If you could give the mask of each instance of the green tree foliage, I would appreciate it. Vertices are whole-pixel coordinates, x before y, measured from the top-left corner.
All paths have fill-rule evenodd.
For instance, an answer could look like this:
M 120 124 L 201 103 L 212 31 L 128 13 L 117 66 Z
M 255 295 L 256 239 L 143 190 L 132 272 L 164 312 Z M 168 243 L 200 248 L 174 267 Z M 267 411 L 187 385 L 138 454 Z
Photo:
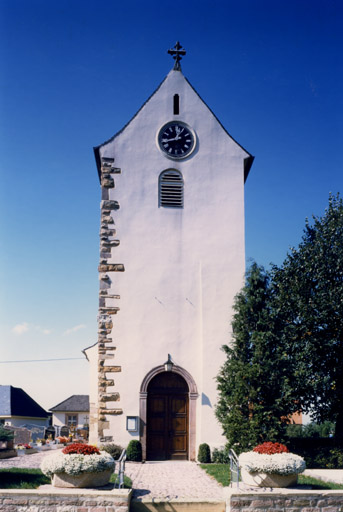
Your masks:
M 219 395 L 216 413 L 230 446 L 235 445 L 237 450 L 248 449 L 263 441 L 279 441 L 283 439 L 288 416 L 297 408 L 290 381 L 289 360 L 279 341 L 279 329 L 278 320 L 273 311 L 273 298 L 268 275 L 263 268 L 254 263 L 247 273 L 245 287 L 236 297 L 234 307 L 235 312 L 232 324 L 232 343 L 223 347 L 227 358 L 217 378 Z
M 287 436 L 290 438 L 327 438 L 332 436 L 335 430 L 335 424 L 328 420 L 320 424 L 316 423 L 310 423 L 305 425 L 297 424 L 289 424 L 287 427 Z
M 327 420 L 336 421 L 336 437 L 343 438 L 343 203 L 342 198 L 330 196 L 329 205 L 322 217 L 313 217 L 311 224 L 307 219 L 301 243 L 297 249 L 292 249 L 281 267 L 273 267 L 272 277 L 275 294 L 275 310 L 280 320 L 282 336 L 280 341 L 288 355 L 289 361 L 292 366 L 293 378 L 292 385 L 299 404 L 305 412 L 310 412 L 314 420 L 321 422 Z
M 1 425 L 0 426 L 0 441 L 4 441 L 4 442 L 8 441 L 13 440 L 14 436 L 14 432 L 11 430 L 7 429 Z

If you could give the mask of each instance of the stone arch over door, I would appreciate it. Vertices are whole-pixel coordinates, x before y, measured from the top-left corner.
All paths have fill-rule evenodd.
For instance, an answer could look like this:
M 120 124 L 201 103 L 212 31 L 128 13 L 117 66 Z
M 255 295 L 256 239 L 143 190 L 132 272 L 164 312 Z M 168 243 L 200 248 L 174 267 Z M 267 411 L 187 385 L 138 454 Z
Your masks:
M 194 379 L 186 370 L 179 366 L 173 365 L 171 372 L 178 374 L 186 381 L 189 391 L 189 444 L 188 451 L 190 460 L 196 460 L 196 400 L 198 396 L 197 388 Z M 160 366 L 153 368 L 145 377 L 142 382 L 140 390 L 140 436 L 142 447 L 142 452 L 143 460 L 146 460 L 147 452 L 147 411 L 148 389 L 149 384 L 156 375 L 166 372 L 165 365 L 160 365 Z

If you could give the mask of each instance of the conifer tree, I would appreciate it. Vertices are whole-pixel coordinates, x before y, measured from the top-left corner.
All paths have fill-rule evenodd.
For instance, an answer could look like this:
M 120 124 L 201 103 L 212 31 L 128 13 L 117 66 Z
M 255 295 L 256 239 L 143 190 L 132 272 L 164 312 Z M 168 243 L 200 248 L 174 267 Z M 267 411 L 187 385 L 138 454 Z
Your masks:
M 297 407 L 292 391 L 288 357 L 279 341 L 279 329 L 278 320 L 273 310 L 273 298 L 268 273 L 255 262 L 247 272 L 245 286 L 236 297 L 234 307 L 235 312 L 232 324 L 232 344 L 222 347 L 228 357 L 217 378 L 219 395 L 216 413 L 230 446 L 236 445 L 238 451 L 250 448 L 254 445 L 264 441 L 279 441 L 283 439 L 287 418 Z

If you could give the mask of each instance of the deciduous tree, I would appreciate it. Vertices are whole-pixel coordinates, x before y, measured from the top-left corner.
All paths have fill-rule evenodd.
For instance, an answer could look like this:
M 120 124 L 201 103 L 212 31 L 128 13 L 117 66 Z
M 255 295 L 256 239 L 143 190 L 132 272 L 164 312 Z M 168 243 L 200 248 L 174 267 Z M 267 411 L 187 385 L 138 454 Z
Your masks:
M 322 217 L 313 217 L 311 222 L 307 220 L 302 240 L 298 248 L 292 249 L 281 267 L 274 267 L 272 273 L 273 288 L 275 297 L 274 308 L 280 320 L 281 345 L 285 347 L 293 374 L 292 386 L 298 401 L 304 411 L 311 412 L 313 419 L 320 422 L 327 420 L 336 421 L 336 436 L 343 439 L 343 200 L 338 196 L 330 196 L 329 205 Z

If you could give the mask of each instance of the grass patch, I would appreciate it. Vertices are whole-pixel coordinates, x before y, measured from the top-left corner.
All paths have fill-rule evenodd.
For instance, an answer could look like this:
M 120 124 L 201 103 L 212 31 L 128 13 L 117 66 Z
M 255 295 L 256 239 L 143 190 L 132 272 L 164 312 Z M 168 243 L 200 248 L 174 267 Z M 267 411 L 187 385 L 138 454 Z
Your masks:
M 302 475 L 298 475 L 298 484 L 301 485 L 309 485 L 315 490 L 327 489 L 336 490 L 343 489 L 343 485 L 331 482 L 325 482 L 321 480 L 308 476 Z
M 39 469 L 9 468 L 11 469 L 0 469 L 0 489 L 35 489 L 42 485 L 51 484 L 51 479 L 43 474 L 41 470 Z M 132 480 L 124 475 L 124 488 L 132 488 Z M 113 473 L 109 482 L 114 483 L 117 475 Z
M 50 484 L 51 480 L 42 473 L 40 469 L 32 469 L 13 468 L 9 469 L 0 469 L 0 489 L 35 489 L 41 485 Z
M 219 483 L 223 486 L 229 486 L 230 482 L 230 472 L 229 465 L 225 464 L 200 464 L 200 467 L 204 470 Z M 343 489 L 343 484 L 338 484 L 331 482 L 325 482 L 321 480 L 311 477 L 303 475 L 298 475 L 298 484 L 301 485 L 311 486 L 312 490 L 339 490 Z
M 132 482 L 130 478 L 125 475 L 124 476 L 124 488 L 129 489 L 133 488 L 132 487 Z M 110 481 L 111 483 L 115 483 L 115 478 L 116 480 L 117 474 L 115 473 L 113 474 L 112 475 Z
M 217 464 L 213 463 L 211 464 L 200 464 L 200 467 L 204 470 L 219 483 L 224 487 L 229 485 L 230 483 L 230 466 L 227 464 Z

